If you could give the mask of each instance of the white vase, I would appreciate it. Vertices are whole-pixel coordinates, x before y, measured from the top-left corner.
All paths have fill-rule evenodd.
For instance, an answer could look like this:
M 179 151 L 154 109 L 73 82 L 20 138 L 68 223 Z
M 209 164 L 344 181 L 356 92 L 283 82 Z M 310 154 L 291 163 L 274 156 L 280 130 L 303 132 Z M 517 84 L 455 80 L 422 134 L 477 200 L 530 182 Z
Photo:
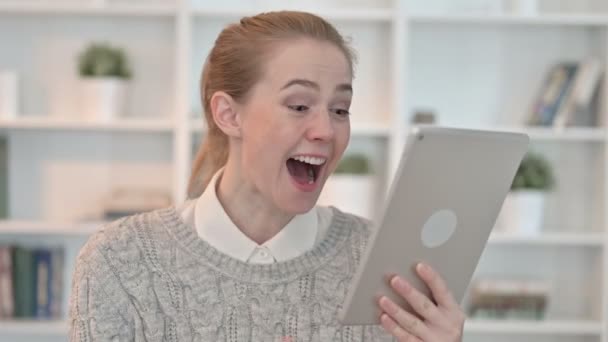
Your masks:
M 16 118 L 18 110 L 18 79 L 16 71 L 4 70 L 0 70 L 0 119 L 12 119 Z
M 86 120 L 106 122 L 115 119 L 124 115 L 127 95 L 127 88 L 128 82 L 123 79 L 112 77 L 81 78 L 81 107 L 82 115 Z
M 332 205 L 345 212 L 351 213 L 356 215 L 370 219 L 372 218 L 374 208 L 373 206 L 376 186 L 374 177 L 370 175 L 334 174 L 328 178 L 320 195 L 318 202 L 321 205 Z
M 519 190 L 510 192 L 507 196 L 504 202 L 497 221 L 497 228 L 504 232 L 525 235 L 538 235 L 542 230 L 546 192 L 535 190 Z

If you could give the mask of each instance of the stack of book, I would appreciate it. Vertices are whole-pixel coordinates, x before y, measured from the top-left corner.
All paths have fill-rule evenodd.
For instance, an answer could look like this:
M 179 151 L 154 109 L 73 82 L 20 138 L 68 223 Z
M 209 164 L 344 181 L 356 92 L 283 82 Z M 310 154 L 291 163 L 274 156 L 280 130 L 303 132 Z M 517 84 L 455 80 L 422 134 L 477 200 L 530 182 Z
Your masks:
M 62 248 L 31 248 L 15 245 L 0 245 L 0 319 L 59 319 L 62 315 L 61 309 L 63 293 L 63 277 L 64 253 Z
M 531 319 L 535 320 L 544 318 L 550 290 L 549 284 L 545 281 L 533 280 L 509 279 L 486 279 L 478 280 L 472 287 L 469 315 L 473 318 L 494 319 Z

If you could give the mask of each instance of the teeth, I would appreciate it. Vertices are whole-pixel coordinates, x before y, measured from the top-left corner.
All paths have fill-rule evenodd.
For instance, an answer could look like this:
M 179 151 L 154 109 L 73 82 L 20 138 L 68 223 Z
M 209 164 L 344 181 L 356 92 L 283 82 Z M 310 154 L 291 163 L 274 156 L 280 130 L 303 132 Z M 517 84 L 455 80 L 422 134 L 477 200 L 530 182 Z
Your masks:
M 315 165 L 321 165 L 325 163 L 326 161 L 326 159 L 325 158 L 321 158 L 305 156 L 295 156 L 297 157 L 293 157 L 293 159 L 310 164 Z

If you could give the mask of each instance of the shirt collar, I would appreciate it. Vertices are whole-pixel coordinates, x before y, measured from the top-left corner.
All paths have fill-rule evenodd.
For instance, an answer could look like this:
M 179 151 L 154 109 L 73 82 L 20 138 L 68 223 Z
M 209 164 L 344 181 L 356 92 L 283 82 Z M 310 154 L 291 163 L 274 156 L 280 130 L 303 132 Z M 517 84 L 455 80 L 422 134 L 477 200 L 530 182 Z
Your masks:
M 227 215 L 217 196 L 217 183 L 221 176 L 224 169 L 220 169 L 213 177 L 200 197 L 196 201 L 194 213 L 194 221 L 198 235 L 218 250 L 234 258 L 247 262 L 255 250 L 259 245 L 244 234 Z M 279 262 L 294 258 L 313 248 L 317 236 L 319 219 L 315 208 L 304 214 L 297 215 L 277 234 L 261 246 L 267 247 L 274 259 Z

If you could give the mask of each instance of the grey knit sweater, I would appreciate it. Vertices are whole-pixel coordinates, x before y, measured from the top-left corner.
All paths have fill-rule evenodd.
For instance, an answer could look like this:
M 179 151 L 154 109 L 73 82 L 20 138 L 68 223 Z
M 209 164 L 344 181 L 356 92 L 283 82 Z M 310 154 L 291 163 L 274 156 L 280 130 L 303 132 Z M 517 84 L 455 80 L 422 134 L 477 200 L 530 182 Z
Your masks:
M 73 280 L 70 304 L 70 341 L 167 341 L 227 341 L 393 341 L 380 327 L 341 326 L 336 317 L 365 245 L 369 227 L 366 221 L 334 209 L 333 221 L 324 239 L 306 254 L 288 261 L 272 264 L 247 264 L 221 253 L 199 237 L 194 228 L 184 223 L 174 207 L 129 217 L 110 224 L 90 238 L 79 254 Z

